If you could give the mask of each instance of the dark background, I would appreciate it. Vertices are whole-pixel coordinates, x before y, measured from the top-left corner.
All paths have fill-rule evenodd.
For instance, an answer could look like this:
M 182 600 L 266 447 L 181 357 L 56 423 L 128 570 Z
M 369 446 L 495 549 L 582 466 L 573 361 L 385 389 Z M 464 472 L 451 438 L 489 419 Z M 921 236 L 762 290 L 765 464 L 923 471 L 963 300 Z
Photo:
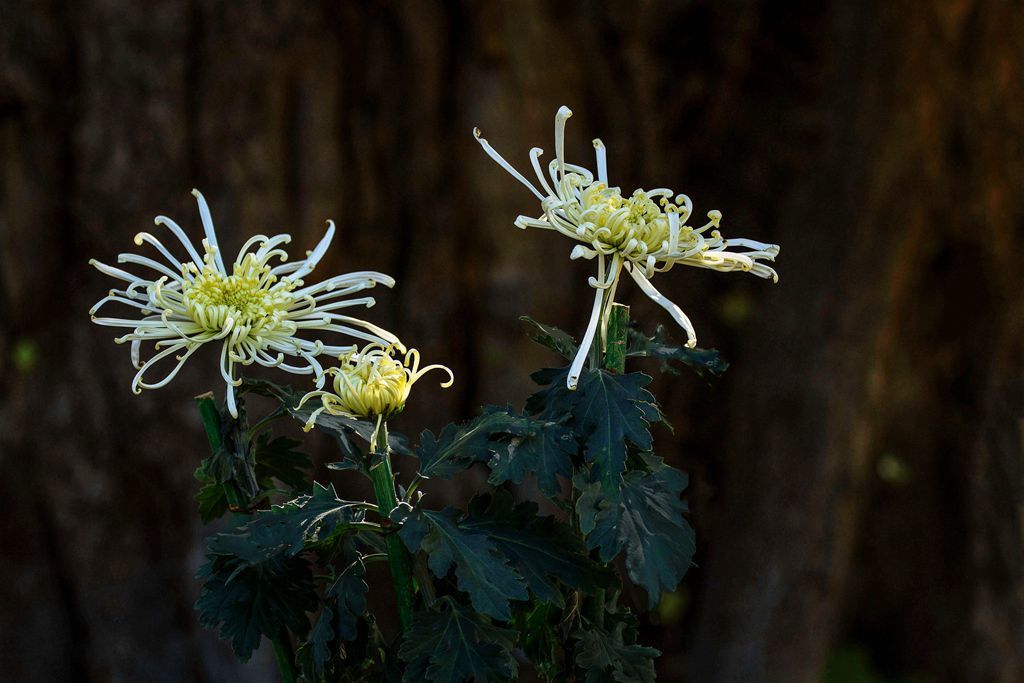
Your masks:
M 655 282 L 694 319 L 702 344 L 720 348 L 734 365 L 721 381 L 659 375 L 653 385 L 677 430 L 656 432 L 660 454 L 691 473 L 690 501 L 699 538 L 697 568 L 646 623 L 645 639 L 663 650 L 660 677 L 668 682 L 1024 681 L 1024 248 L 1024 7 L 1011 0 L 772 2 L 234 2 L 93 0 L 4 2 L 0 9 L 0 680 L 224 681 L 273 679 L 268 652 L 242 667 L 213 633 L 198 628 L 193 610 L 204 530 L 194 514 L 192 471 L 206 448 L 191 396 L 211 388 L 222 393 L 214 352 L 197 355 L 169 388 L 133 397 L 127 348 L 110 343 L 115 331 L 90 325 L 86 310 L 111 284 L 85 264 L 94 255 L 110 262 L 161 212 L 201 235 L 191 187 L 205 192 L 227 253 L 253 232 L 291 231 L 293 255 L 312 247 L 330 217 L 340 230 L 320 273 L 379 268 L 400 281 L 369 315 L 457 373 L 451 391 L 423 384 L 396 427 L 412 433 L 471 416 L 479 403 L 521 402 L 531 390 L 528 372 L 556 360 L 522 336 L 516 318 L 523 312 L 580 334 L 589 312 L 588 263 L 569 263 L 570 242 L 552 234 L 514 229 L 514 216 L 538 211 L 532 196 L 486 158 L 470 136 L 474 125 L 523 169 L 530 145 L 552 150 L 553 115 L 561 103 L 572 107 L 567 154 L 590 163 L 595 135 L 608 144 L 611 179 L 624 188 L 667 186 L 691 195 L 698 215 L 720 208 L 725 234 L 781 243 L 778 286 L 740 274 L 678 269 Z M 621 295 L 647 327 L 671 322 L 628 282 Z M 479 473 L 432 494 L 436 503 L 463 498 L 483 480 Z M 318 459 L 330 457 L 327 439 L 312 437 Z M 317 472 L 348 488 L 343 475 Z

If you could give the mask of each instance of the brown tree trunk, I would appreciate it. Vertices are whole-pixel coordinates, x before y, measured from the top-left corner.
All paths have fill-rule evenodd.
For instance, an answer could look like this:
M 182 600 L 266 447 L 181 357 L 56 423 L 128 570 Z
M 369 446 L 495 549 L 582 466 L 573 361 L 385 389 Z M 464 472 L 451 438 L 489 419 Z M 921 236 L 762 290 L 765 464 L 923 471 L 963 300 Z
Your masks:
M 827 22 L 829 50 L 823 150 L 802 190 L 781 196 L 780 235 L 786 267 L 779 296 L 746 337 L 730 378 L 739 386 L 729 411 L 738 427 L 730 441 L 708 564 L 703 567 L 707 585 L 689 672 L 695 681 L 816 681 L 831 645 L 849 638 L 870 649 L 879 668 L 896 673 L 924 673 L 939 681 L 1016 681 L 1024 678 L 1024 464 L 1021 453 L 1024 275 L 1013 262 L 1020 251 L 1024 208 L 1024 93 L 1019 73 L 1024 47 L 1024 23 L 1015 2 L 980 2 L 834 7 Z

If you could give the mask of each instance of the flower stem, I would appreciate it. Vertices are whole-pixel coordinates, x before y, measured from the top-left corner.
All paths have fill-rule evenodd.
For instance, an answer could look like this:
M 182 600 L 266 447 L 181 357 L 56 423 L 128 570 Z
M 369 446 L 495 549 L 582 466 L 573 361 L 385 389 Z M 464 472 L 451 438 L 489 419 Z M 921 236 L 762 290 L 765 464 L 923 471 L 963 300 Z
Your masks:
M 216 455 L 223 445 L 220 414 L 212 393 L 208 392 L 196 397 L 195 398 L 200 415 L 212 454 Z M 221 482 L 230 510 L 239 511 L 247 508 L 247 504 L 237 486 L 230 482 Z
M 281 635 L 272 641 L 276 660 L 282 679 L 282 683 L 295 683 L 297 680 L 297 676 L 294 663 L 295 657 L 292 645 L 286 630 L 282 629 Z
M 221 421 L 220 415 L 212 393 L 208 392 L 196 397 L 197 405 L 212 453 L 216 454 L 222 446 Z M 294 661 L 294 654 L 288 631 L 282 628 L 281 634 L 277 638 L 272 640 L 275 656 L 283 683 L 294 683 L 297 679 Z M 222 484 L 231 511 L 245 511 L 249 506 L 238 489 L 231 481 Z
M 607 312 L 607 344 L 605 349 L 604 364 L 605 369 L 613 373 L 621 374 L 625 372 L 625 365 L 629 326 L 629 307 L 618 303 L 612 303 Z M 603 626 L 606 603 L 606 592 L 604 588 L 598 588 L 594 595 L 592 605 L 591 618 L 597 626 Z
M 625 364 L 629 325 L 629 307 L 618 303 L 613 303 L 608 311 L 607 332 L 607 343 L 604 360 L 604 367 L 611 372 L 620 374 L 625 372 Z
M 391 523 L 389 517 L 390 512 L 397 506 L 397 497 L 394 485 L 394 474 L 391 466 L 386 422 L 380 420 L 373 438 L 373 457 L 376 461 L 370 468 L 371 479 L 383 527 L 387 530 Z M 413 583 L 410 557 L 400 538 L 394 532 L 386 534 L 385 539 L 389 567 L 393 582 L 400 621 L 404 630 L 410 628 L 412 623 L 414 588 Z

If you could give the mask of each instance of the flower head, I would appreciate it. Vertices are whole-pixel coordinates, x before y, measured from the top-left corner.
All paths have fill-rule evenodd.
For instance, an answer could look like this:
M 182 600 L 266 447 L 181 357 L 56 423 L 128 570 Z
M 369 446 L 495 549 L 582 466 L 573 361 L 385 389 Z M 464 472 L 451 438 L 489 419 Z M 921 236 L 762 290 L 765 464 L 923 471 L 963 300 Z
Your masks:
M 571 252 L 570 258 L 597 259 L 598 276 L 590 279 L 590 285 L 597 290 L 589 326 L 569 373 L 568 387 L 575 387 L 599 324 L 612 302 L 621 271 L 626 270 L 645 294 L 665 309 L 687 333 L 689 347 L 696 346 L 696 334 L 689 319 L 678 306 L 661 294 L 650 282 L 655 273 L 667 271 L 679 264 L 728 272 L 738 270 L 778 282 L 777 272 L 765 263 L 774 261 L 780 246 L 746 239 L 725 239 L 719 230 L 722 215 L 717 209 L 707 213 L 707 223 L 699 227 L 686 225 L 692 213 L 692 201 L 686 196 L 665 188 L 648 190 L 638 189 L 628 196 L 608 182 L 606 148 L 600 139 L 594 139 L 597 173 L 565 161 L 564 146 L 565 123 L 573 113 L 565 105 L 557 111 L 555 122 L 555 158 L 548 165 L 546 176 L 539 161 L 544 150 L 532 148 L 529 155 L 537 181 L 537 186 L 520 173 L 489 145 L 477 128 L 474 135 L 487 154 L 535 195 L 541 202 L 542 215 L 536 218 L 520 215 L 515 222 L 516 227 L 554 230 L 580 242 Z
M 339 366 L 330 368 L 325 372 L 333 377 L 332 391 L 317 390 L 306 394 L 300 401 L 300 406 L 310 399 L 320 397 L 322 406 L 311 414 L 305 426 L 307 432 L 315 425 L 316 417 L 323 412 L 357 418 L 386 418 L 403 410 L 413 385 L 423 375 L 433 369 L 442 370 L 448 374 L 448 380 L 440 385 L 445 388 L 450 387 L 455 380 L 450 368 L 436 364 L 420 368 L 420 356 L 416 349 L 405 350 L 400 344 L 388 344 L 371 343 L 362 349 L 341 355 Z M 395 357 L 396 352 L 402 354 L 401 360 Z
M 304 280 L 325 255 L 336 229 L 329 220 L 326 235 L 304 260 L 290 261 L 281 246 L 290 243 L 291 235 L 253 236 L 244 244 L 228 270 L 223 259 L 207 204 L 201 193 L 193 189 L 205 233 L 202 256 L 175 221 L 160 215 L 154 222 L 170 231 L 187 254 L 182 261 L 155 236 L 144 231 L 135 236 L 135 245 L 150 244 L 165 261 L 129 253 L 118 255 L 119 264 L 131 264 L 155 271 L 144 277 L 91 259 L 90 263 L 103 273 L 127 283 L 124 289 L 113 289 L 89 311 L 94 323 L 131 330 L 114 341 L 120 343 L 131 342 L 131 361 L 138 371 L 131 384 L 134 392 L 162 387 L 173 379 L 189 357 L 205 343 L 221 344 L 220 372 L 227 385 L 227 403 L 232 416 L 238 416 L 233 388 L 241 382 L 235 376 L 235 365 L 258 364 L 300 374 L 314 374 L 322 387 L 325 373 L 316 357 L 325 353 L 335 356 L 353 349 L 355 345 L 325 345 L 318 333 L 339 333 L 365 341 L 387 343 L 398 341 L 394 335 L 372 324 L 340 312 L 351 306 L 373 306 L 373 297 L 344 298 L 379 284 L 392 287 L 395 281 L 387 275 L 369 271 L 339 275 L 308 286 Z M 97 317 L 101 307 L 113 303 L 129 306 L 142 314 L 137 318 Z M 144 378 L 154 365 L 171 356 L 175 364 L 161 379 L 151 382 Z M 155 353 L 143 363 L 140 359 L 142 344 L 152 342 Z M 296 359 L 285 364 L 286 356 Z

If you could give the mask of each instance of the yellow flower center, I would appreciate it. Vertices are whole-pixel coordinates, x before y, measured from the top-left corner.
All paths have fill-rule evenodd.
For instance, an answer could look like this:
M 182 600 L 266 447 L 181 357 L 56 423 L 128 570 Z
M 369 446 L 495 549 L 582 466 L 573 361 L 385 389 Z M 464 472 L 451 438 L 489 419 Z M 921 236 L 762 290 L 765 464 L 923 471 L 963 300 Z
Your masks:
M 645 191 L 637 189 L 630 198 L 623 197 L 619 188 L 610 188 L 597 181 L 583 189 L 581 198 L 582 220 L 590 224 L 591 237 L 610 248 L 622 251 L 627 258 L 633 254 L 637 257 L 645 256 L 647 252 L 657 250 L 670 239 L 668 217 Z
M 224 275 L 214 264 L 208 253 L 204 267 L 193 280 L 184 279 L 182 297 L 187 313 L 201 327 L 208 332 L 223 332 L 229 325 L 241 338 L 257 339 L 272 336 L 275 332 L 294 331 L 283 329 L 295 324 L 287 320 L 287 311 L 296 301 L 291 292 L 299 283 L 285 279 L 281 281 L 270 272 L 272 267 L 249 252 L 241 262 L 235 264 L 231 275 Z

